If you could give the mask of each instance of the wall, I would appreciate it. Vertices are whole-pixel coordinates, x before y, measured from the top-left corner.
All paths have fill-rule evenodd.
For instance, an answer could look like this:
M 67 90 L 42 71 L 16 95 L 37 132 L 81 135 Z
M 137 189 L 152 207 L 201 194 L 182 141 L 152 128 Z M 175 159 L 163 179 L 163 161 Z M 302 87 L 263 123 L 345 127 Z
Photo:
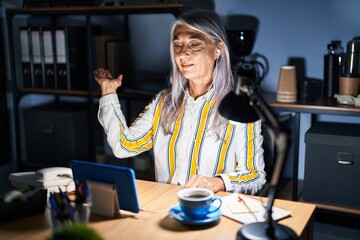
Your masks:
M 257 38 L 253 51 L 265 55 L 270 61 L 270 71 L 266 80 L 262 83 L 262 87 L 269 91 L 276 91 L 279 72 L 281 65 L 286 65 L 289 57 L 303 57 L 306 61 L 306 70 L 307 76 L 315 78 L 322 79 L 323 75 L 323 55 L 325 52 L 327 43 L 335 39 L 341 40 L 344 46 L 351 39 L 355 36 L 360 36 L 360 1 L 356 0 L 319 0 L 315 1 L 311 0 L 294 1 L 282 0 L 257 0 L 253 1 L 241 0 L 215 0 L 216 6 L 216 12 L 221 15 L 240 14 L 248 14 L 253 15 L 259 18 L 260 22 Z
M 270 63 L 270 67 L 268 77 L 260 84 L 264 91 L 276 92 L 280 66 L 288 64 L 288 57 L 297 57 L 304 58 L 306 62 L 305 72 L 307 77 L 318 79 L 323 79 L 323 55 L 325 52 L 327 44 L 332 40 L 341 40 L 344 47 L 349 40 L 356 36 L 360 36 L 360 1 L 356 0 L 304 0 L 300 1 L 276 0 L 255 0 L 251 1 L 245 0 L 215 0 L 217 14 L 224 16 L 235 14 L 246 14 L 253 15 L 259 18 L 260 23 L 256 42 L 253 51 L 260 53 L 266 56 Z M 305 146 L 303 135 L 311 125 L 311 117 L 307 114 L 303 114 L 302 119 L 299 159 L 299 178 L 303 180 Z M 340 117 L 325 115 L 321 115 L 318 119 L 322 121 L 353 122 L 359 122 L 359 118 L 355 117 Z M 285 175 L 288 175 L 291 170 L 288 165 Z

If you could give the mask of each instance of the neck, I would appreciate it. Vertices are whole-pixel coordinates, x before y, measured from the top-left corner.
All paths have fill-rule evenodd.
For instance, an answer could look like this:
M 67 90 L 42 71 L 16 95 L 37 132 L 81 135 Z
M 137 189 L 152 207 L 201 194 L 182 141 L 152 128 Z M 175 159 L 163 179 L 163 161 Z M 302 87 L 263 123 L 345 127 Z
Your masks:
M 204 84 L 202 83 L 197 83 L 189 82 L 189 95 L 195 99 L 202 96 L 210 90 L 212 86 L 212 81 L 210 81 Z

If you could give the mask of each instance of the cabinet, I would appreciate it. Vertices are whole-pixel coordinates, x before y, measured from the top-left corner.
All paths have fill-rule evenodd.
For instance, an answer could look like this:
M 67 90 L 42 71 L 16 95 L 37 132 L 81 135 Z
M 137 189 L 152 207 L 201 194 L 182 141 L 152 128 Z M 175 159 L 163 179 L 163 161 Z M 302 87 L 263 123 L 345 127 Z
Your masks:
M 94 161 L 96 148 L 95 139 L 100 137 L 94 134 L 95 124 L 98 124 L 96 118 L 97 99 L 100 95 L 92 75 L 92 71 L 95 67 L 95 59 L 96 50 L 93 43 L 93 37 L 99 32 L 106 31 L 106 26 L 115 25 L 119 27 L 117 36 L 125 42 L 130 42 L 129 33 L 129 14 L 172 14 L 176 16 L 182 10 L 182 4 L 153 4 L 148 5 L 107 6 L 101 7 L 90 6 L 86 7 L 68 7 L 36 8 L 6 9 L 6 14 L 12 70 L 11 74 L 12 84 L 11 88 L 13 97 L 16 150 L 16 159 L 19 169 L 23 165 L 21 141 L 22 134 L 20 125 L 21 113 L 20 102 L 26 95 L 35 94 L 53 96 L 55 102 L 62 102 L 66 98 L 75 99 L 87 105 L 88 138 L 89 160 Z M 35 55 L 29 63 L 32 74 L 31 84 L 26 83 L 27 76 L 23 64 L 28 62 L 22 60 L 21 35 L 28 33 L 29 41 L 33 41 L 33 31 L 41 31 L 43 35 L 48 29 L 54 37 L 50 42 L 56 47 L 58 39 L 56 34 L 59 29 L 66 33 L 66 28 L 79 29 L 67 36 L 73 37 L 76 33 L 75 43 L 76 57 L 82 56 L 78 62 L 84 65 L 77 65 L 77 70 L 81 69 L 81 73 L 70 77 L 65 88 L 61 84 L 63 75 L 59 71 L 63 62 L 58 58 L 59 52 L 64 51 L 69 53 L 71 46 L 64 45 L 65 49 L 59 49 L 52 47 L 53 60 L 54 74 L 54 84 L 47 85 L 44 77 L 39 80 L 43 82 L 39 86 L 36 82 L 37 77 Z M 147 100 L 151 98 L 152 94 L 133 91 L 120 91 L 118 94 L 121 99 L 126 99 L 127 103 L 133 100 Z M 45 72 L 45 54 L 40 61 L 42 72 Z M 33 54 L 37 47 L 32 43 L 29 51 Z M 41 46 L 45 46 L 44 39 L 40 41 Z M 67 67 L 67 74 L 69 75 L 70 66 Z M 70 43 L 70 40 L 64 42 Z

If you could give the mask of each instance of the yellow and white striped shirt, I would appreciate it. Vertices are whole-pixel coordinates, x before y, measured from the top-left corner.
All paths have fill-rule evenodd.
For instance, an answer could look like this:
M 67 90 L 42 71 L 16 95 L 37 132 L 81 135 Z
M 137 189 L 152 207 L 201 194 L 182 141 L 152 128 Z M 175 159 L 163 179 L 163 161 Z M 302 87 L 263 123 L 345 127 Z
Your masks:
M 211 177 L 216 176 L 222 177 L 227 191 L 236 191 L 251 194 L 256 193 L 265 183 L 265 178 L 262 143 L 263 139 L 261 132 L 261 121 L 247 124 L 234 125 L 229 123 L 222 133 L 223 141 L 219 140 L 209 131 L 204 130 L 213 122 L 214 114 L 211 110 L 215 102 L 214 91 L 213 89 L 195 100 L 188 95 L 182 106 L 172 134 L 165 135 L 159 121 L 164 99 L 165 91 L 158 94 L 139 116 L 129 128 L 126 124 L 126 120 L 121 110 L 120 103 L 117 94 L 104 95 L 100 100 L 98 118 L 107 135 L 107 140 L 112 149 L 115 156 L 119 158 L 127 158 L 153 148 L 154 154 L 155 172 L 157 182 L 184 185 L 189 178 L 195 174 Z

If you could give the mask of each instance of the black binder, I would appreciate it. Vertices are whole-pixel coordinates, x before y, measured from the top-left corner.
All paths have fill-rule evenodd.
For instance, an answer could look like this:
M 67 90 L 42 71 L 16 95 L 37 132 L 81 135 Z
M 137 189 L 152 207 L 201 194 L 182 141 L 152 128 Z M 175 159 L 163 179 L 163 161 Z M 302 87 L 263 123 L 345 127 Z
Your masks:
M 66 27 L 56 28 L 55 33 L 56 47 L 57 89 L 78 90 L 83 90 L 87 89 L 86 70 L 86 63 L 88 59 L 86 49 L 86 30 L 84 26 L 71 26 Z
M 55 64 L 54 57 L 54 52 L 55 54 L 54 48 L 54 44 L 53 33 L 52 28 L 48 27 L 50 28 L 42 28 L 42 41 L 43 51 L 44 73 L 43 71 L 44 77 L 44 88 L 50 89 L 54 89 L 56 85 L 55 84 L 55 77 L 54 62 Z
M 29 39 L 30 33 L 30 29 L 28 28 L 21 28 L 19 29 L 20 41 L 21 58 L 22 70 L 22 82 L 23 87 L 28 88 L 33 87 L 32 78 L 31 60 L 30 55 L 30 43 Z
M 32 52 L 33 72 L 33 87 L 36 88 L 43 88 L 44 84 L 43 65 L 43 54 L 42 52 L 43 50 L 41 42 L 42 37 L 41 36 L 41 29 L 38 27 L 33 27 L 35 28 L 31 28 L 31 46 Z

